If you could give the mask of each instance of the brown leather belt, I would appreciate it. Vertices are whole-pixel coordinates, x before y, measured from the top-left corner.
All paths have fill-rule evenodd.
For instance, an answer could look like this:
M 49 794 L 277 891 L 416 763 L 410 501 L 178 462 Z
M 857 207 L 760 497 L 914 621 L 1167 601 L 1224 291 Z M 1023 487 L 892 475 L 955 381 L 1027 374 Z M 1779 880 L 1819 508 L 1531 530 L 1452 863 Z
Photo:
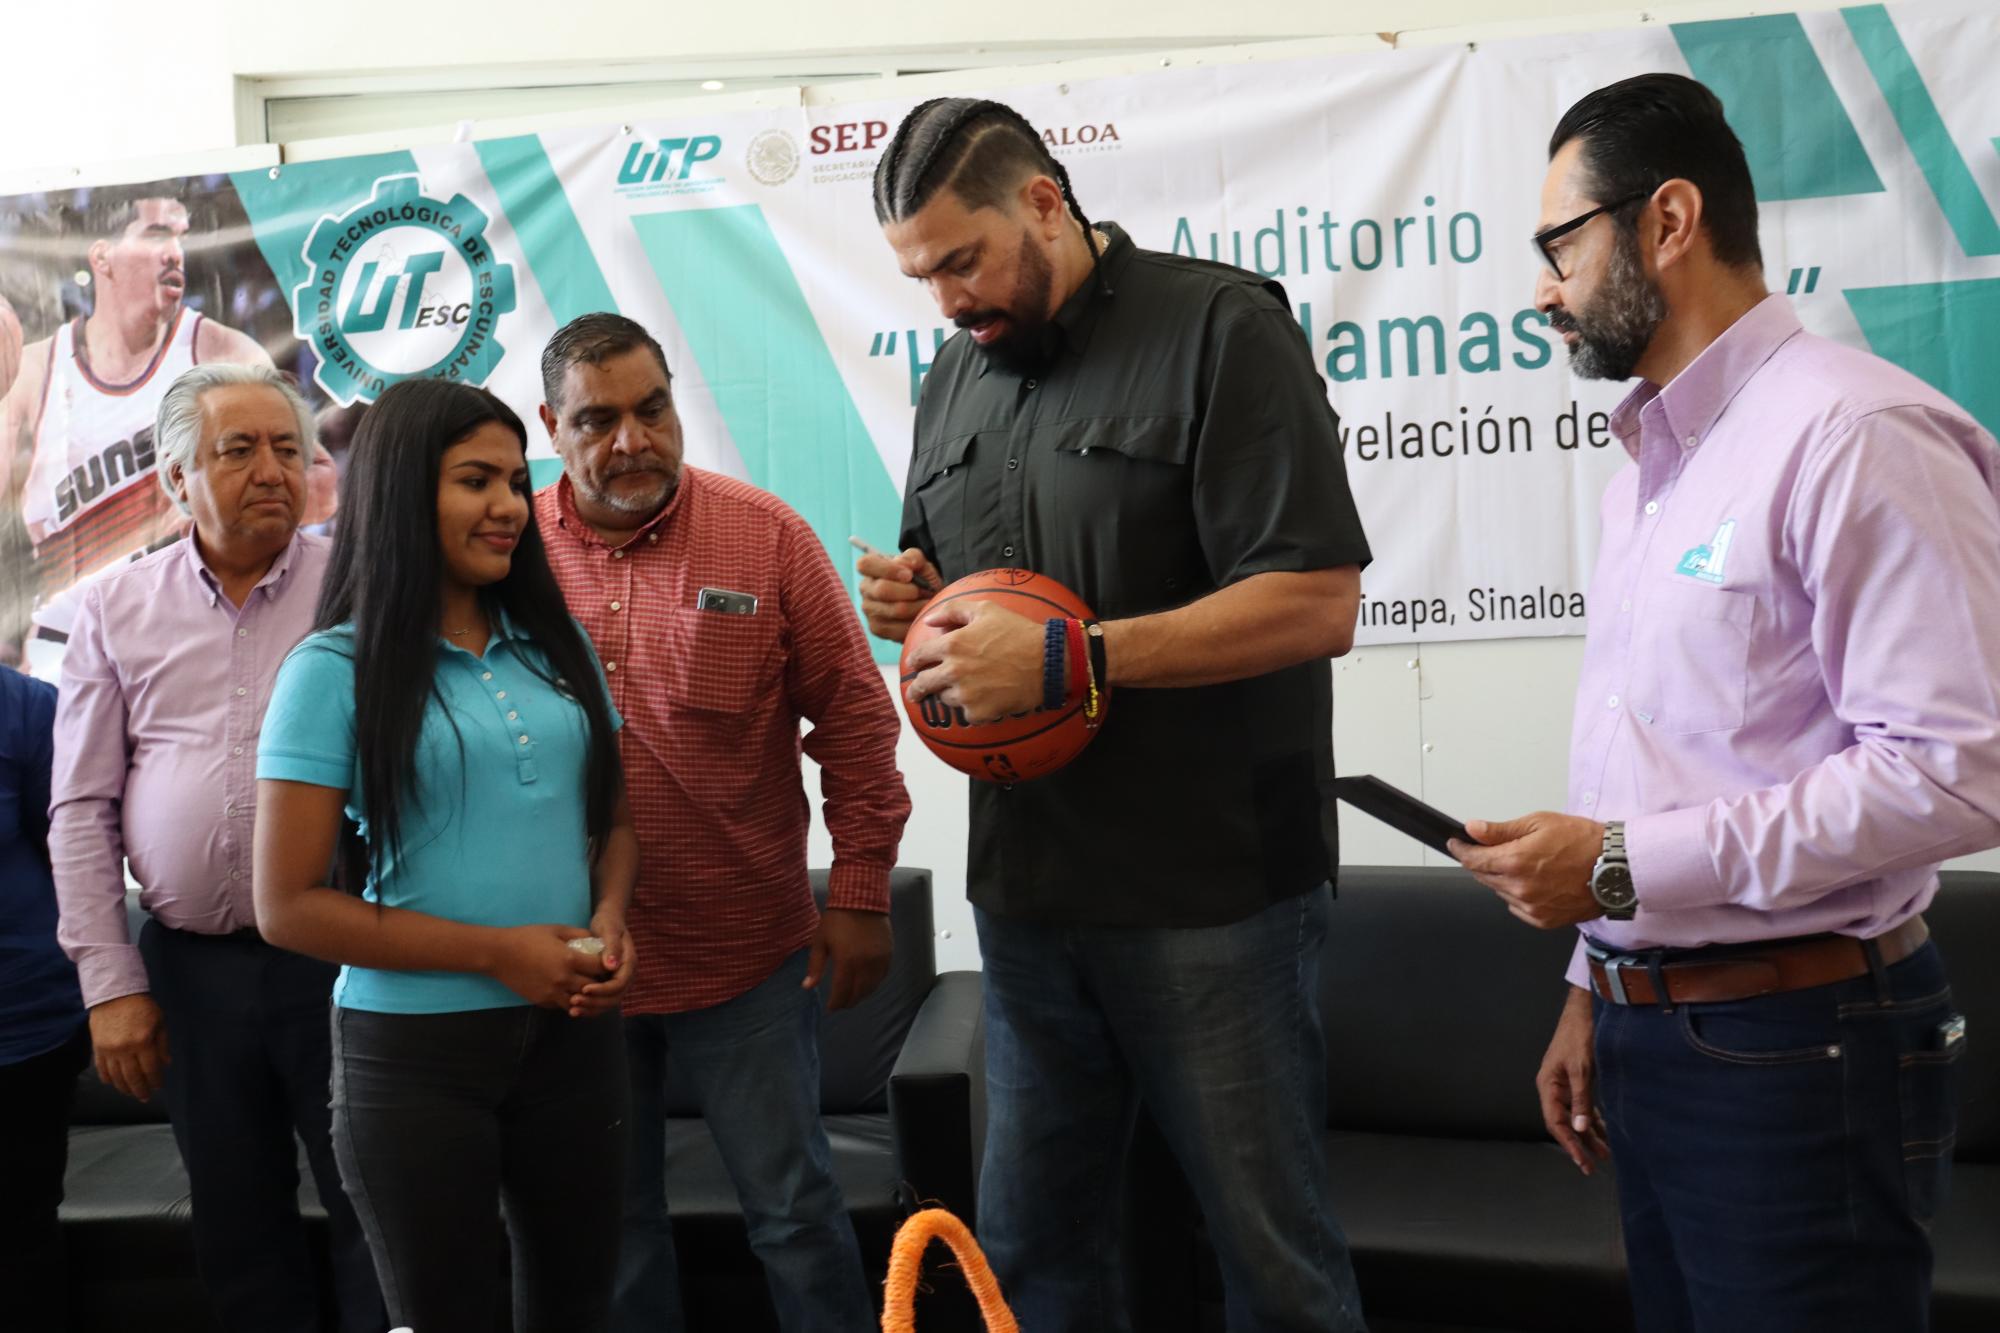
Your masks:
M 1868 974 L 1870 964 L 1864 942 L 1853 937 L 1825 936 L 1791 941 L 1774 941 L 1767 947 L 1745 946 L 1721 954 L 1673 959 L 1661 951 L 1618 955 L 1587 943 L 1588 963 L 1594 992 L 1610 1004 L 1642 1005 L 1726 1002 L 1832 984 Z M 1921 915 L 1874 939 L 1884 966 L 1892 965 L 1914 954 L 1930 937 Z

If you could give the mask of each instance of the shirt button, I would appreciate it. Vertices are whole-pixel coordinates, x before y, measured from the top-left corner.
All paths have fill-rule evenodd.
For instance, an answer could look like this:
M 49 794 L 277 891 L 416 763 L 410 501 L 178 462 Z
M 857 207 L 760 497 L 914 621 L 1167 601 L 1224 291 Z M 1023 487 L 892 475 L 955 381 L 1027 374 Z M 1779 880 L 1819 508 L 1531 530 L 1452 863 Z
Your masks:
M 496 699 L 501 699 L 503 700 L 508 696 L 505 690 L 496 691 Z
M 487 671 L 482 673 L 481 677 L 482 681 L 491 681 L 493 678 L 493 674 L 489 671 Z
M 247 637 L 247 628 L 239 628 L 237 631 L 237 637 L 241 638 L 243 637 Z
M 232 754 L 236 756 L 241 756 L 243 753 L 243 747 L 237 746 L 233 748 Z
M 238 869 L 231 869 L 229 877 L 232 881 L 239 881 L 241 878 L 241 871 Z
M 604 664 L 607 672 L 615 672 L 618 668 L 617 662 L 608 662 Z
M 1686 437 L 1685 446 L 1690 449 L 1695 448 L 1699 442 L 1695 435 L 1690 434 Z
M 1655 501 L 1649 501 L 1644 508 L 1644 512 L 1648 515 L 1654 515 L 1658 513 L 1659 509 L 1659 504 Z
M 224 810 L 225 817 L 233 816 L 235 812 L 235 806 L 233 801 L 225 803 Z
M 1015 549 L 1012 545 L 1004 546 L 1002 553 L 1004 557 L 1010 558 L 1014 556 Z
M 529 744 L 529 737 L 525 734 L 521 734 L 518 739 L 518 743 L 524 745 Z
M 657 541 L 657 533 L 648 533 L 647 537 L 648 543 L 653 543 Z
M 247 695 L 247 689 L 244 687 L 237 687 L 234 692 L 239 697 Z
M 1596 798 L 1595 793 L 1585 793 L 1582 798 L 1582 804 L 1589 806 L 1594 804 Z
M 614 600 L 609 603 L 609 609 L 614 612 L 621 610 L 621 601 Z
M 1632 605 L 1630 598 L 1621 601 L 1620 608 L 1621 612 L 1630 612 Z
M 1019 463 L 1018 459 L 1011 458 L 1007 460 L 1006 466 L 1010 470 L 1018 469 Z
M 1618 708 L 1620 703 L 1619 695 L 1613 694 L 1607 699 L 1607 706 L 1612 709 Z
M 611 558 L 615 560 L 622 560 L 624 554 L 622 550 L 616 550 L 611 553 Z
M 1032 390 L 1038 387 L 1038 380 L 1030 378 L 1025 383 L 1025 388 Z
M 507 713 L 507 719 L 510 721 L 518 720 L 518 715 L 517 711 L 511 710 Z

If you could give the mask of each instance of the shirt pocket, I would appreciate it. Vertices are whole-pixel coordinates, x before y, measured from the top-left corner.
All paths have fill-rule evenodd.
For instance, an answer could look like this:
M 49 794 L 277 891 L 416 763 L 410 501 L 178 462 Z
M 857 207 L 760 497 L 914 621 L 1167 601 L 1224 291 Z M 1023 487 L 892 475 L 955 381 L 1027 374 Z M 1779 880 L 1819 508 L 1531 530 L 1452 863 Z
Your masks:
M 666 678 L 666 696 L 676 708 L 711 714 L 742 714 L 749 711 L 769 692 L 777 673 L 781 635 L 778 617 L 767 611 L 745 616 L 683 607 L 675 610 L 672 629 L 674 638 Z
M 931 555 L 947 582 L 971 572 L 969 560 L 970 538 L 967 499 L 971 486 L 971 457 L 977 436 L 969 435 L 924 447 L 914 456 L 910 476 L 910 489 L 931 543 Z
M 1174 605 L 1206 589 L 1206 569 L 1194 516 L 1191 422 L 1175 417 L 1097 419 L 1065 423 L 1054 432 L 1053 540 L 1083 542 L 1067 559 L 1096 572 L 1102 582 L 1118 591 L 1118 610 L 1096 607 L 1099 615 L 1134 614 Z
M 1080 462 L 1085 456 L 1098 455 L 1100 471 L 1112 459 L 1155 468 L 1180 468 L 1188 462 L 1191 445 L 1190 422 L 1180 417 L 1147 417 L 1139 418 L 1104 418 L 1065 423 L 1054 430 L 1054 447 L 1059 453 L 1076 455 Z M 1156 472 L 1160 480 L 1176 477 L 1178 473 Z
M 1669 734 L 1686 735 L 1740 729 L 1747 716 L 1748 669 L 1758 607 L 1753 593 L 1672 582 L 1655 589 L 1646 612 L 1654 627 L 1650 651 L 1643 652 L 1636 667 L 1633 707 L 1643 721 Z

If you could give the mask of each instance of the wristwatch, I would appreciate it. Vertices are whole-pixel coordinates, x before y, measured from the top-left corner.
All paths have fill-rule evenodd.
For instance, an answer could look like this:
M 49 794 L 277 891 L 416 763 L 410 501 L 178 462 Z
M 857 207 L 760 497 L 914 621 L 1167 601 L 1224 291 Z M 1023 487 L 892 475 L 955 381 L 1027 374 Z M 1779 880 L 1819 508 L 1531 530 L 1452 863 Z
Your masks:
M 1622 821 L 1608 821 L 1605 826 L 1601 855 L 1595 864 L 1589 884 L 1591 895 L 1603 910 L 1603 915 L 1607 920 L 1628 921 L 1635 917 L 1637 897 L 1627 858 Z

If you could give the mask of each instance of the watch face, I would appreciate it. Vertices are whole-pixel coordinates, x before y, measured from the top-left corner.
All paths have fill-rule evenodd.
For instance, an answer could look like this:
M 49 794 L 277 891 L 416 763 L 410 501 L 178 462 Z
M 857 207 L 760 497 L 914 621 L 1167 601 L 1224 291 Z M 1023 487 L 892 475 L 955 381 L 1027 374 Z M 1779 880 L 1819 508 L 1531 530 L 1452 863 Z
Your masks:
M 1636 903 L 1636 895 L 1630 870 L 1623 866 L 1613 865 L 1603 867 L 1593 879 L 1591 887 L 1593 895 L 1597 902 L 1608 909 L 1617 910 L 1632 906 Z

